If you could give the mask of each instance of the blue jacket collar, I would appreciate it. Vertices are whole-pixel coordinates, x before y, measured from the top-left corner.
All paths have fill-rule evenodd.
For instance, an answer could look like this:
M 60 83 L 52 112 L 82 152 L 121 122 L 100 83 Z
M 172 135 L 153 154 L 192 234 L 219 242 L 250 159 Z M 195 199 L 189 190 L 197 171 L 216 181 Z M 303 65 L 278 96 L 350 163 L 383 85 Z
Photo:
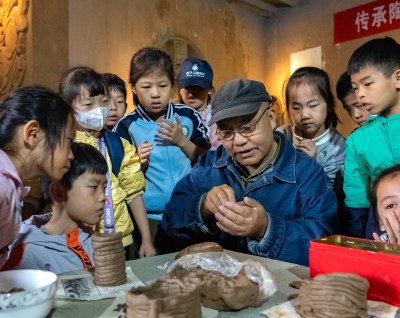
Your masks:
M 272 168 L 268 169 L 261 175 L 259 177 L 265 176 L 269 179 L 271 178 L 275 178 L 281 181 L 289 183 L 296 183 L 296 173 L 295 169 L 296 159 L 297 154 L 295 149 L 291 143 L 282 133 L 274 131 L 274 135 L 276 135 L 281 138 L 282 146 L 283 148 L 280 156 Z M 220 158 L 213 164 L 214 168 L 221 168 L 226 167 L 232 170 L 238 170 L 232 159 L 224 148 Z
M 143 120 L 150 121 L 154 121 L 150 114 L 148 113 L 142 105 L 138 104 L 136 110 L 138 114 Z M 172 116 L 174 112 L 172 103 L 168 103 L 165 114 L 165 119 L 170 119 Z

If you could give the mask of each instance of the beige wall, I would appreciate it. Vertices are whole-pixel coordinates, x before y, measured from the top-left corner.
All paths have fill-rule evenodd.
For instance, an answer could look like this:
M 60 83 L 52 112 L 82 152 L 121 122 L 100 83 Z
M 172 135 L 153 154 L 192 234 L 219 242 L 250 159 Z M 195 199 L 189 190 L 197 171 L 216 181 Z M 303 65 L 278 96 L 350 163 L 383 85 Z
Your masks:
M 323 68 L 330 74 L 333 90 L 340 75 L 346 68 L 347 61 L 354 50 L 360 45 L 373 37 L 391 36 L 400 42 L 400 29 L 335 45 L 333 41 L 333 13 L 369 2 L 371 0 L 300 0 L 298 7 L 280 10 L 271 17 L 267 19 L 236 5 L 234 2 L 222 0 L 59 0 L 30 0 L 29 4 L 26 59 L 27 65 L 22 85 L 37 83 L 57 90 L 59 76 L 66 67 L 79 64 L 93 66 L 98 72 L 114 72 L 127 81 L 130 60 L 134 52 L 145 46 L 160 46 L 166 39 L 176 36 L 188 41 L 198 50 L 201 57 L 209 61 L 213 68 L 215 75 L 214 86 L 217 88 L 227 80 L 238 77 L 246 77 L 264 82 L 269 92 L 282 100 L 282 86 L 290 75 L 290 54 L 305 49 L 322 46 Z M 338 102 L 337 112 L 342 122 L 337 128 L 346 136 L 356 127 Z M 128 95 L 128 104 L 132 104 L 132 97 Z
M 310 48 L 322 46 L 322 52 L 323 68 L 330 76 L 332 88 L 335 94 L 336 83 L 340 76 L 346 69 L 348 60 L 355 49 L 362 44 L 371 39 L 376 37 L 391 36 L 400 42 L 400 30 L 393 31 L 342 43 L 337 45 L 333 44 L 333 16 L 335 12 L 342 11 L 363 4 L 370 2 L 370 0 L 301 0 L 298 8 L 287 10 L 282 10 L 268 20 L 265 36 L 267 40 L 266 53 L 266 60 L 265 83 L 270 93 L 282 97 L 282 89 L 283 83 L 290 77 L 290 54 L 296 52 Z M 340 102 L 337 100 L 337 113 L 342 123 L 338 125 L 338 129 L 342 134 L 346 136 L 356 127 L 342 107 Z
M 29 26 L 27 32 L 27 45 L 26 56 L 27 66 L 22 85 L 26 85 L 39 84 L 50 88 L 54 90 L 58 89 L 59 76 L 64 69 L 68 67 L 68 4 L 68 0 L 29 0 L 29 10 L 28 14 Z
M 202 57 L 210 63 L 215 72 L 214 85 L 218 87 L 227 80 L 238 77 L 247 77 L 259 80 L 264 80 L 265 59 L 264 55 L 266 19 L 226 1 L 218 0 L 122 0 L 115 1 L 104 0 L 69 0 L 69 65 L 84 64 L 90 65 L 100 72 L 114 72 L 127 82 L 130 61 L 133 54 L 142 47 L 158 45 L 164 40 L 174 35 L 191 41 L 200 52 Z M 132 104 L 130 95 L 127 103 Z
M 68 65 L 68 0 L 31 0 L 32 12 L 32 40 L 31 63 L 32 75 L 31 79 L 32 83 L 38 83 L 46 86 L 54 90 L 58 90 L 59 75 Z

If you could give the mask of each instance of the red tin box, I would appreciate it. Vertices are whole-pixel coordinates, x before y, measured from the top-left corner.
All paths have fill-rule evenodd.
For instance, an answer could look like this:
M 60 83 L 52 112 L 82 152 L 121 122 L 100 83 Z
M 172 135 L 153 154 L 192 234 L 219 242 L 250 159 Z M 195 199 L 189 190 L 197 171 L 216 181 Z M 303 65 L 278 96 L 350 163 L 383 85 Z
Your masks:
M 368 299 L 373 300 L 381 301 L 400 307 L 400 245 L 392 244 L 380 243 L 373 241 L 342 236 L 331 236 L 310 242 L 309 258 L 310 262 L 310 276 L 313 277 L 319 274 L 324 274 L 336 272 L 345 272 L 358 274 L 368 279 L 370 286 L 368 292 Z

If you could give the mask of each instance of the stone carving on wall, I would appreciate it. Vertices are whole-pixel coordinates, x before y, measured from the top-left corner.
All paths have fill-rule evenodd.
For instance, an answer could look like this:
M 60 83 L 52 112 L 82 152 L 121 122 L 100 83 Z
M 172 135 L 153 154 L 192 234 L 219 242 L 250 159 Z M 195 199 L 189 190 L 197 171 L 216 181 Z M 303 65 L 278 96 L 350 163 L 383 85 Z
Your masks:
M 189 57 L 194 57 L 201 58 L 200 52 L 195 46 L 195 45 L 188 40 L 182 37 L 176 36 L 163 37 L 156 42 L 155 47 L 159 47 L 167 52 L 171 57 L 172 61 L 174 65 L 175 78 L 179 77 L 178 76 L 179 68 L 183 60 Z M 178 85 L 174 85 L 171 94 L 171 100 L 175 102 L 180 102 L 180 96 L 178 90 Z M 161 42 L 160 44 L 156 43 Z
M 27 16 L 29 5 L 29 0 L 0 0 L 0 96 L 4 95 L 21 85 L 26 69 L 26 54 L 27 40 L 28 20 Z

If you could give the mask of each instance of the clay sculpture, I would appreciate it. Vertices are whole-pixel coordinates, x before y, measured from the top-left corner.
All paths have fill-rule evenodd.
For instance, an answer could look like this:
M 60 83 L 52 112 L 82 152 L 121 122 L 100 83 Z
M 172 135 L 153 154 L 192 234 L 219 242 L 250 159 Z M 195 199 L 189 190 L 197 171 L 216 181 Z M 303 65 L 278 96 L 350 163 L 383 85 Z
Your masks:
M 108 233 L 101 233 L 95 232 L 91 235 L 93 250 L 93 256 L 95 264 L 94 274 L 93 275 L 95 284 L 101 286 L 118 286 L 126 283 L 127 279 L 125 268 L 125 253 L 122 242 L 122 232 Z
M 347 318 L 368 317 L 367 312 L 367 291 L 369 287 L 368 280 L 356 274 L 348 273 L 334 273 L 330 274 L 322 274 L 318 275 L 312 279 L 308 279 L 304 280 L 300 288 L 299 295 L 299 304 L 296 308 L 297 313 L 303 318 L 318 318 L 316 317 L 332 318 L 336 317 Z
M 189 290 L 179 279 L 165 279 L 163 280 L 159 280 L 148 286 L 134 288 L 127 292 L 126 297 L 126 318 L 200 318 L 202 317 L 200 297 L 196 292 Z

